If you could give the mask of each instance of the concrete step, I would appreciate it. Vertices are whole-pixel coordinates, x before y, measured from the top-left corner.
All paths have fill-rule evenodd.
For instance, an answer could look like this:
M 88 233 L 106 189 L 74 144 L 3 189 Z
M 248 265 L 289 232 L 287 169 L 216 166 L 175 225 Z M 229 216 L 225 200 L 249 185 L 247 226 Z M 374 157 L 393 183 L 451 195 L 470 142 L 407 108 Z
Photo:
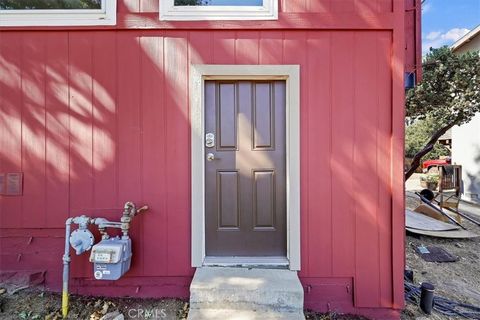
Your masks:
M 295 271 L 280 269 L 242 268 L 228 267 L 205 267 L 197 269 L 190 287 L 190 310 L 189 319 L 216 319 L 218 313 L 218 319 L 271 319 L 303 319 L 303 289 Z
M 305 320 L 303 312 L 289 312 L 267 311 L 240 310 L 232 309 L 190 309 L 188 316 L 188 319 L 203 320 Z

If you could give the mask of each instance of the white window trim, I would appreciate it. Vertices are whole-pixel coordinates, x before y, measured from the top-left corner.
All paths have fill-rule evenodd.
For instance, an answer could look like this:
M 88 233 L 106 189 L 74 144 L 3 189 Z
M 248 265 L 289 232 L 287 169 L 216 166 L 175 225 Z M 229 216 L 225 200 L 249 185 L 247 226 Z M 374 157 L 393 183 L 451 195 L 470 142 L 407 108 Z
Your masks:
M 204 145 L 205 123 L 204 88 L 206 80 L 286 80 L 286 165 L 287 225 L 287 256 L 289 269 L 299 271 L 301 266 L 300 253 L 301 249 L 300 238 L 300 67 L 296 65 L 191 65 L 190 72 L 190 94 L 191 152 L 191 251 L 191 259 L 192 267 L 201 267 L 207 264 L 205 245 L 205 152 Z M 278 257 L 273 257 L 273 262 L 278 261 Z M 233 257 L 231 262 L 237 263 Z
M 66 10 L 62 9 L 54 10 L 46 10 L 42 9 L 32 10 L 0 10 L 0 26 L 84 26 L 107 25 L 116 25 L 116 0 L 102 0 L 102 9 L 78 9 Z
M 160 20 L 164 21 L 215 20 L 278 20 L 278 0 L 263 0 L 263 6 L 174 6 L 174 0 L 160 0 Z

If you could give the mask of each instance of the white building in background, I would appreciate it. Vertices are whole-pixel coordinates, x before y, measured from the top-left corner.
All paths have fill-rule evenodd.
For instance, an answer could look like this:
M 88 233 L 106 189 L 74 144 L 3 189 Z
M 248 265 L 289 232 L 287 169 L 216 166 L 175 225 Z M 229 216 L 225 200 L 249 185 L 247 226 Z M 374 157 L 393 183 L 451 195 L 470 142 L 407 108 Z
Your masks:
M 480 113 L 478 113 L 469 123 L 452 128 L 452 163 L 462 165 L 462 182 L 463 180 L 462 197 L 465 200 L 480 203 Z M 480 51 L 480 24 L 451 46 L 452 50 L 456 53 L 460 54 L 469 51 Z

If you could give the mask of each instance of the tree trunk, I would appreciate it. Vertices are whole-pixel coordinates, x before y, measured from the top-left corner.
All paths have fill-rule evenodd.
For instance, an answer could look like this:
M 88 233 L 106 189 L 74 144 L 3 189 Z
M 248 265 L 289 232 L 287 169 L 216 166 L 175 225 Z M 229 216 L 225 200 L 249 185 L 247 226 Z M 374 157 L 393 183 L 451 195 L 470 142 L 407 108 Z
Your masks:
M 420 165 L 420 160 L 421 162 L 422 157 L 429 153 L 433 148 L 438 139 L 457 123 L 455 121 L 438 130 L 432 135 L 422 150 L 415 154 L 412 161 L 410 168 L 406 171 L 405 176 L 405 181 L 413 174 Z

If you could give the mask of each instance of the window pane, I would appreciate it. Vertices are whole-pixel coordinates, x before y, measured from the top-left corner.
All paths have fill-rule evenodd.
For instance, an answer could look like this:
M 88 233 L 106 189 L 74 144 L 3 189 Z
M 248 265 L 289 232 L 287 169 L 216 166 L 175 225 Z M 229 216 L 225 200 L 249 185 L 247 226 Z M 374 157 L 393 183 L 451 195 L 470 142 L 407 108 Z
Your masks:
M 263 0 L 174 0 L 174 5 L 177 6 L 263 6 Z
M 44 9 L 101 9 L 101 0 L 0 0 L 0 10 L 21 10 Z

